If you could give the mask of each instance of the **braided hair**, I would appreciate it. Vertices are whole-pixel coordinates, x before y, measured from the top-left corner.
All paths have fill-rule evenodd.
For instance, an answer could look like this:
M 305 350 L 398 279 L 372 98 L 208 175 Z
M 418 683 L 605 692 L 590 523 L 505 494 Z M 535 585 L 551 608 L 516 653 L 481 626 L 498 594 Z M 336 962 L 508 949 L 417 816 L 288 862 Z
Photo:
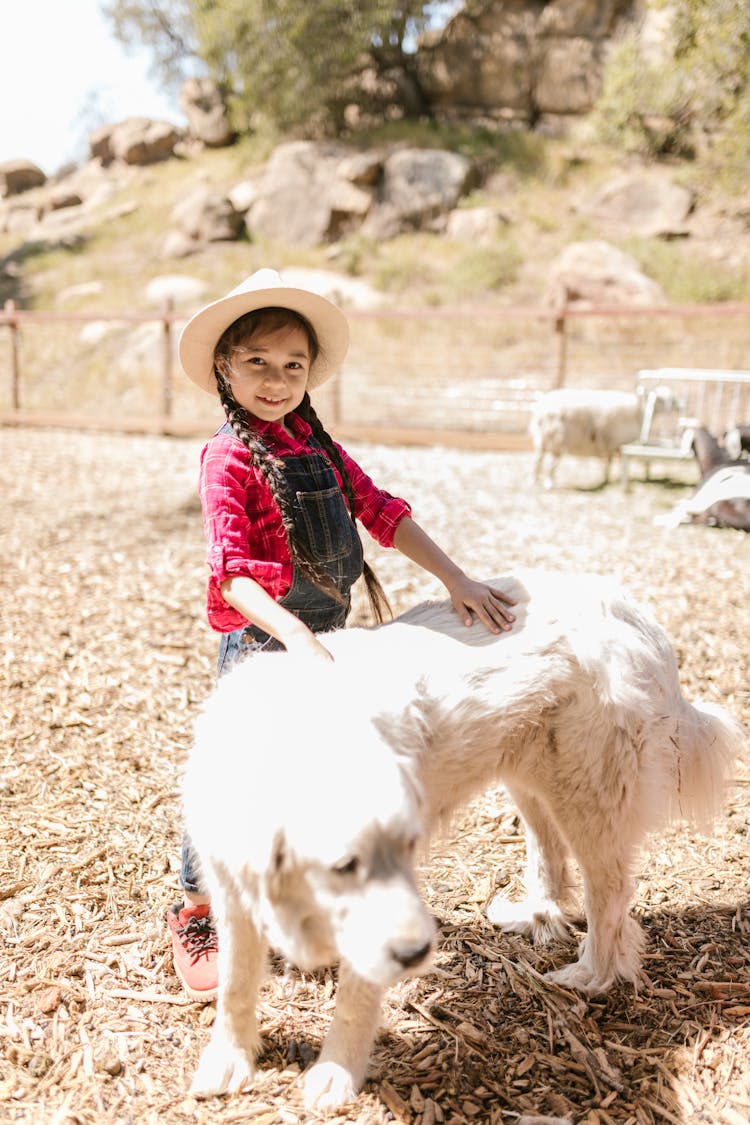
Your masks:
M 319 344 L 311 323 L 288 308 L 262 308 L 241 316 L 226 329 L 217 343 L 214 354 L 214 371 L 220 400 L 228 421 L 236 435 L 249 451 L 252 466 L 261 474 L 270 491 L 280 516 L 287 539 L 293 565 L 314 585 L 340 603 L 346 601 L 331 579 L 298 536 L 294 519 L 294 497 L 285 480 L 283 459 L 274 456 L 261 438 L 250 414 L 235 399 L 230 386 L 231 355 L 235 347 L 261 329 L 271 332 L 292 326 L 301 327 L 307 335 L 313 363 L 319 352 Z M 306 390 L 303 399 L 295 412 L 310 425 L 313 434 L 341 476 L 344 494 L 352 521 L 355 522 L 355 501 L 352 483 L 339 451 L 312 406 L 309 395 Z M 370 607 L 376 620 L 381 623 L 391 611 L 385 592 L 369 564 L 365 560 L 363 570 Z

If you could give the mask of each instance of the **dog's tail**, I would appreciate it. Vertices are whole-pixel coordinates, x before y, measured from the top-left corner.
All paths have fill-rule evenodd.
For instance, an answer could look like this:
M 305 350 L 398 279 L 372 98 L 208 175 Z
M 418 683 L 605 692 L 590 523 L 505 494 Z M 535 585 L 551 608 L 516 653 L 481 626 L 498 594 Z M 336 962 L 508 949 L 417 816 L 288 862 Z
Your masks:
M 606 628 L 597 630 L 596 614 L 602 615 L 592 598 L 588 600 L 594 617 L 589 628 L 585 616 L 580 614 L 581 627 L 572 637 L 577 658 L 589 674 L 620 728 L 628 731 L 636 744 L 643 739 L 643 788 L 640 795 L 642 820 L 655 826 L 668 820 L 687 820 L 706 830 L 722 806 L 733 772 L 734 762 L 746 739 L 743 726 L 720 705 L 687 700 L 682 693 L 675 653 L 667 635 L 647 611 L 615 589 L 602 601 Z
M 745 739 L 744 727 L 719 705 L 703 702 L 690 703 L 683 698 L 681 710 L 676 728 L 670 738 L 674 745 L 675 774 L 670 813 L 672 818 L 689 820 L 702 828 L 708 828 L 721 807 L 732 776 L 735 758 L 739 753 Z

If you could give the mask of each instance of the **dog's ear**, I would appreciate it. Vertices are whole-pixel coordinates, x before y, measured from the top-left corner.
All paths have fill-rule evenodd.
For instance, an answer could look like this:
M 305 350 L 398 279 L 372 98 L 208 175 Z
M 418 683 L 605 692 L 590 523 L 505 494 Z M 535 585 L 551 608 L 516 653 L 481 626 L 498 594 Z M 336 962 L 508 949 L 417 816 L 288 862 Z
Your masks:
M 266 883 L 268 898 L 272 901 L 278 901 L 283 892 L 283 884 L 285 873 L 289 870 L 290 862 L 290 849 L 285 835 L 282 829 L 278 829 L 274 836 L 270 852 L 266 874 Z

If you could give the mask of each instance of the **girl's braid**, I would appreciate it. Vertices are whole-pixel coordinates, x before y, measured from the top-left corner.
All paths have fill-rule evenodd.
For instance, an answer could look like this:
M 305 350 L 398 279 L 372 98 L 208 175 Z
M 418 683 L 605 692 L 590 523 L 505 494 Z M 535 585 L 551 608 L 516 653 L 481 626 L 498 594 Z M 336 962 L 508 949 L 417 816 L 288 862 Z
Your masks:
M 325 429 L 313 407 L 308 393 L 305 392 L 303 399 L 296 411 L 311 427 L 314 436 L 320 444 L 341 476 L 344 492 L 353 523 L 355 523 L 355 501 L 352 483 L 340 453 L 333 440 Z M 378 622 L 382 622 L 386 616 L 392 616 L 392 611 L 386 595 L 376 575 L 368 563 L 364 561 L 363 572 L 370 606 L 374 616 Z
M 323 570 L 298 537 L 293 515 L 293 501 L 283 473 L 283 461 L 273 456 L 267 447 L 260 439 L 250 423 L 247 413 L 235 399 L 224 374 L 216 368 L 216 377 L 219 396 L 228 421 L 236 435 L 249 451 L 253 467 L 260 472 L 269 488 L 274 502 L 278 508 L 287 538 L 292 561 L 308 580 L 342 605 L 346 601 L 328 574 Z

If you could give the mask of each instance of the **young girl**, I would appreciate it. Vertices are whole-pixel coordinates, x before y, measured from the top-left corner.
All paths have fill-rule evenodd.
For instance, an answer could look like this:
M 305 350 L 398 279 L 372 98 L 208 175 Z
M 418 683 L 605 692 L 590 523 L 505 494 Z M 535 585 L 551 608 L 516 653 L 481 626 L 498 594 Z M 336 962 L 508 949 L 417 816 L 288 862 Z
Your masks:
M 410 505 L 379 488 L 325 431 L 310 402 L 309 393 L 336 372 L 348 352 L 348 321 L 334 304 L 311 292 L 286 286 L 275 271 L 262 268 L 225 297 L 203 308 L 188 322 L 180 338 L 179 355 L 186 374 L 207 392 L 219 395 L 227 420 L 201 452 L 200 493 L 208 550 L 208 619 L 221 636 L 218 666 L 219 675 L 245 654 L 271 649 L 304 650 L 317 659 L 332 660 L 319 634 L 345 625 L 352 585 L 363 573 L 375 617 L 381 621 L 388 604 L 380 584 L 364 559 L 356 518 L 382 546 L 393 546 L 443 582 L 458 614 L 469 627 L 474 615 L 493 633 L 512 626 L 511 599 L 486 584 L 471 580 L 412 519 Z M 176 971 L 190 997 L 209 1001 L 216 994 L 216 937 L 189 841 L 184 840 L 181 877 L 185 901 L 168 912 Z

